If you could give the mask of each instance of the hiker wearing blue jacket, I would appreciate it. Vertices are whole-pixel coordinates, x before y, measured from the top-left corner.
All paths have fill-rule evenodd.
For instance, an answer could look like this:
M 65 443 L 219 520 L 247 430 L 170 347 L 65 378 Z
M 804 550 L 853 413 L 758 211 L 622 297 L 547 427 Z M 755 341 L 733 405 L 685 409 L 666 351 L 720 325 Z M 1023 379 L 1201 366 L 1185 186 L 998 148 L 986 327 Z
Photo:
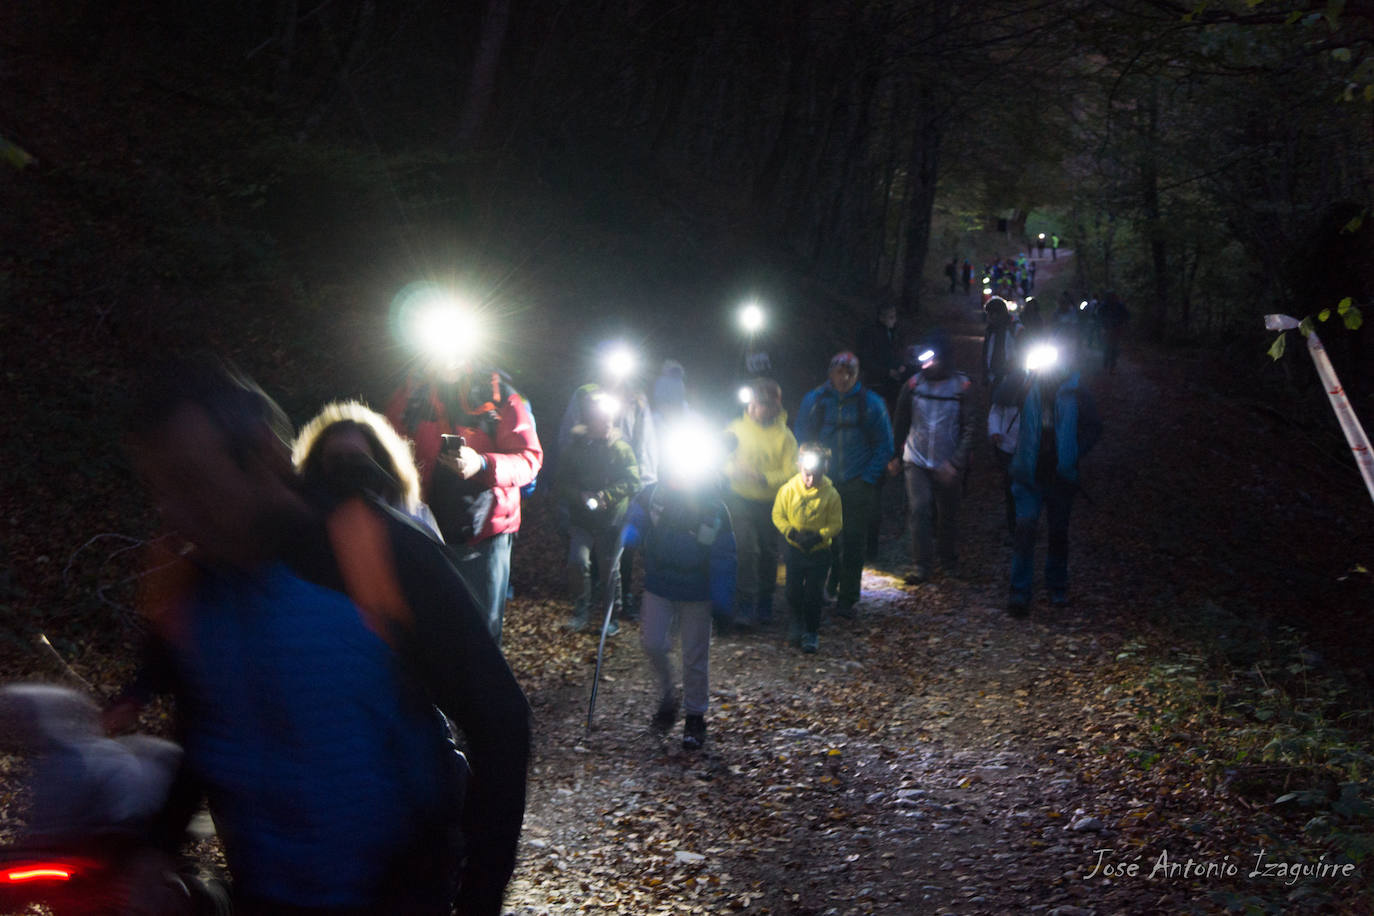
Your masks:
M 1035 541 L 1042 507 L 1048 518 L 1048 541 L 1045 576 L 1052 608 L 1068 606 L 1068 531 L 1070 511 L 1079 485 L 1079 463 L 1101 435 L 1101 422 L 1092 398 L 1080 385 L 1080 375 L 1066 364 L 1067 345 L 1047 343 L 1032 347 L 1027 356 L 1027 373 L 1004 380 L 1003 385 L 1020 387 L 1019 433 L 1010 466 L 1011 488 L 1015 506 L 1012 571 L 1008 611 L 1014 618 L 1028 615 L 1033 591 Z M 1006 401 L 1009 395 L 1005 392 L 994 401 Z
M 691 751 L 703 746 L 706 734 L 704 718 L 709 703 L 709 654 L 713 606 L 727 616 L 734 606 L 736 581 L 736 547 L 729 513 L 710 485 L 674 471 L 670 463 L 662 480 L 646 488 L 631 503 L 625 527 L 625 545 L 639 549 L 644 563 L 644 592 L 641 608 L 641 645 L 657 678 L 660 701 L 651 724 L 660 733 L 668 731 L 675 723 L 679 707 L 670 654 L 675 620 L 681 637 L 684 724 L 683 747 Z
M 877 506 L 878 485 L 894 452 L 893 433 L 890 417 L 881 396 L 859 383 L 859 361 L 852 352 L 842 351 L 831 358 L 827 382 L 809 392 L 802 401 L 793 430 L 797 441 L 818 443 L 830 451 L 830 477 L 842 501 L 843 531 L 832 547 L 832 565 L 825 591 L 836 598 L 836 614 L 851 619 L 860 596 L 860 585 L 869 521 Z

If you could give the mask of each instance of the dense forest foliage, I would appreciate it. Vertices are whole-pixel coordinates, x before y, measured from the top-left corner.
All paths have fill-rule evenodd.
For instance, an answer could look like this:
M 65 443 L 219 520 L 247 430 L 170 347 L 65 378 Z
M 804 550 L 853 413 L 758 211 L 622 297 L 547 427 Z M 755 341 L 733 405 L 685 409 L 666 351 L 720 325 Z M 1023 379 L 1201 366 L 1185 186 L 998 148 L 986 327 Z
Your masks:
M 1188 5 L 1165 0 L 758 0 L 698 3 L 384 0 L 110 3 L 61 0 L 0 10 L 0 175 L 0 289 L 7 330 L 24 329 L 34 349 L 12 349 L 8 420 L 31 429 L 102 403 L 100 392 L 41 385 L 36 378 L 94 378 L 187 340 L 232 350 L 270 385 L 287 378 L 305 410 L 332 393 L 297 361 L 324 352 L 379 378 L 400 361 L 384 347 L 359 344 L 373 328 L 357 315 L 379 309 L 416 276 L 443 274 L 514 311 L 526 332 L 545 333 L 549 314 L 662 321 L 762 288 L 836 316 L 867 314 L 875 301 L 894 301 L 917 320 L 948 258 L 1010 255 L 1044 231 L 1075 251 L 1076 292 L 1116 290 L 1132 307 L 1134 333 L 1173 343 L 1231 341 L 1245 360 L 1263 366 L 1263 313 L 1333 317 L 1321 330 L 1361 411 L 1366 407 L 1370 357 L 1358 322 L 1374 286 L 1374 230 L 1367 220 L 1374 169 L 1374 4 L 1245 0 Z M 73 334 L 98 345 L 70 366 Z M 1289 374 L 1310 378 L 1304 355 L 1292 347 Z
M 49 167 L 92 180 L 43 108 L 32 106 L 30 73 L 51 86 L 55 61 L 101 73 L 103 93 L 65 111 L 69 128 L 101 120 L 133 141 L 170 125 L 156 122 L 158 108 L 224 124 L 227 136 L 202 138 L 200 174 L 159 174 L 158 161 L 175 151 L 128 148 L 123 177 L 144 198 L 181 196 L 188 207 L 212 201 L 218 223 L 237 229 L 244 211 L 267 210 L 273 240 L 282 243 L 305 183 L 329 185 L 340 198 L 366 191 L 385 222 L 474 224 L 507 210 L 528 192 L 630 234 L 647 228 L 690 241 L 727 234 L 786 252 L 789 266 L 867 294 L 884 293 L 917 307 L 927 254 L 961 253 L 966 231 L 1008 218 L 1010 248 L 1021 244 L 1027 229 L 1055 231 L 1080 251 L 1083 288 L 1115 287 L 1142 306 L 1150 334 L 1161 337 L 1226 331 L 1268 309 L 1303 313 L 1369 294 L 1369 247 L 1361 221 L 1370 199 L 1374 15 L 1368 3 L 1241 0 L 1192 6 L 1165 0 L 996 0 L 980 4 L 946 0 L 777 0 L 680 4 L 489 0 L 474 4 L 362 0 L 99 4 L 69 0 L 9 10 L 5 36 L 6 103 L 0 133 Z M 121 123 L 125 105 L 142 109 L 141 123 Z

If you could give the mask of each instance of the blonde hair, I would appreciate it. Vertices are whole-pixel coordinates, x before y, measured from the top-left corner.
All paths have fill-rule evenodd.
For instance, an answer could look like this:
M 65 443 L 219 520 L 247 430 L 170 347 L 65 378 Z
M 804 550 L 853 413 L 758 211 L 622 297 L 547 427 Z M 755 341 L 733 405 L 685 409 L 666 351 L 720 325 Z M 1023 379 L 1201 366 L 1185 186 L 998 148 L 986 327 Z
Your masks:
M 322 446 L 332 433 L 354 428 L 368 441 L 373 460 L 397 482 L 400 491 L 398 497 L 407 512 L 415 512 L 421 504 L 420 477 L 414 458 L 412 443 L 398 434 L 384 416 L 359 401 L 334 401 L 325 405 L 318 414 L 302 427 L 292 447 L 292 461 L 298 473 L 307 480 L 321 472 Z

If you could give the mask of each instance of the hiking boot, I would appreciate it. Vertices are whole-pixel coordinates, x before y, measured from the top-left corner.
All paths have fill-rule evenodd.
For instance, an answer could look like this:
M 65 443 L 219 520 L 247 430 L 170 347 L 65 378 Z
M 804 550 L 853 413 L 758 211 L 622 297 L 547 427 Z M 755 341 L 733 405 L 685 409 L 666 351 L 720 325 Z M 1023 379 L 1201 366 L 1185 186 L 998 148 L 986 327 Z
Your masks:
M 675 697 L 670 696 L 662 699 L 656 712 L 651 721 L 651 729 L 660 734 L 665 734 L 675 724 L 679 709 L 679 705 Z
M 1024 597 L 1016 595 L 1012 595 L 1009 599 L 1007 605 L 1007 611 L 1011 617 L 1021 619 L 1025 618 L 1029 615 L 1030 609 L 1029 601 Z
M 855 602 L 851 601 L 839 601 L 834 609 L 835 616 L 848 620 L 853 620 L 856 616 Z
M 605 633 L 606 637 L 608 638 L 616 636 L 620 631 L 620 627 L 618 621 L 612 620 L 606 628 Z
M 563 629 L 570 632 L 577 633 L 585 632 L 588 628 L 588 618 L 584 615 L 574 615 L 564 622 Z
M 703 715 L 688 714 L 685 718 L 682 745 L 685 750 L 698 750 L 703 747 L 706 737 L 706 729 Z
M 807 633 L 802 636 L 800 642 L 801 651 L 806 654 L 815 654 L 818 649 L 818 635 L 814 633 Z

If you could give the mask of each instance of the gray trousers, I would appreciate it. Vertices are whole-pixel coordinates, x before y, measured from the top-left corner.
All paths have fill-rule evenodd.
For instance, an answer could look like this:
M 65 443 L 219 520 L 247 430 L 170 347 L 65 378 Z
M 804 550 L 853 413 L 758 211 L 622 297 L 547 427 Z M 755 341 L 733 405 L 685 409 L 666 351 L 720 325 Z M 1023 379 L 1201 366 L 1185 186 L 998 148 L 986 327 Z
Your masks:
M 937 552 L 944 572 L 948 574 L 957 571 L 957 518 L 960 501 L 962 480 L 958 476 L 948 485 L 940 484 L 932 470 L 906 463 L 904 469 L 909 511 L 908 519 L 912 540 L 912 558 L 916 567 L 928 576 L 932 571 Z
M 708 707 L 709 691 L 709 652 L 712 621 L 710 601 L 671 601 L 646 590 L 641 604 L 640 643 L 657 679 L 660 698 L 674 697 L 676 685 L 670 655 L 673 638 L 673 626 L 676 618 L 681 639 L 683 694 L 683 711 L 689 715 L 704 715 Z
M 602 593 L 604 601 L 608 595 L 614 595 L 617 615 L 620 607 L 620 573 L 621 531 L 618 525 L 595 530 L 572 525 L 569 529 L 569 545 L 568 564 L 569 586 L 574 602 L 573 617 L 578 620 L 587 620 L 594 589 L 591 574 L 591 561 L 594 550 L 597 558 L 597 564 L 603 575 L 609 575 L 608 590 Z

